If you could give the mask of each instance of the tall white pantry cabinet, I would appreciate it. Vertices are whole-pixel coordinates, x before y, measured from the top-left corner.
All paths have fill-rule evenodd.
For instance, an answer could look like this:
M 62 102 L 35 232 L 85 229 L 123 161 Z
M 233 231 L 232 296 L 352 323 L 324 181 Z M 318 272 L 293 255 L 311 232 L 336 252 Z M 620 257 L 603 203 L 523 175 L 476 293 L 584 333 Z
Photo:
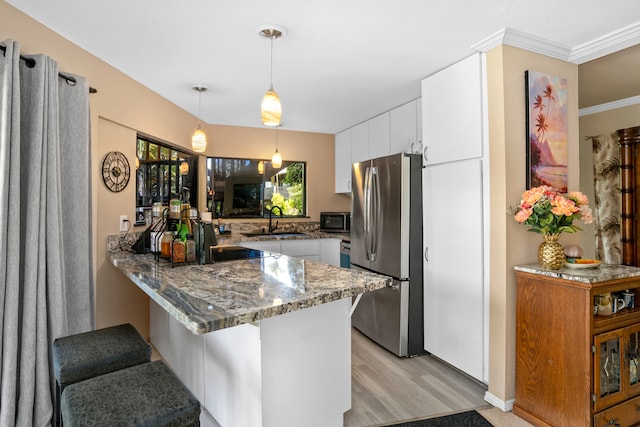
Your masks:
M 488 280 L 486 276 L 488 271 L 488 218 L 485 200 L 488 207 L 488 171 L 486 143 L 486 124 L 484 58 L 482 54 L 476 54 L 422 80 L 423 168 L 424 322 L 424 335 L 425 350 L 481 381 L 488 383 Z

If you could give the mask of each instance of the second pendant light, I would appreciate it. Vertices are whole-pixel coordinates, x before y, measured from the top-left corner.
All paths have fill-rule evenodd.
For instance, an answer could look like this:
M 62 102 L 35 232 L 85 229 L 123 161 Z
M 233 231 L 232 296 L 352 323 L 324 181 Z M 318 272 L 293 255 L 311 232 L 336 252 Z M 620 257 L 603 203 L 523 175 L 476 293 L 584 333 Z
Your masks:
M 281 121 L 282 107 L 280 99 L 273 87 L 273 44 L 274 40 L 286 37 L 286 29 L 283 27 L 272 25 L 263 25 L 258 28 L 258 34 L 263 37 L 270 39 L 271 46 L 270 61 L 270 86 L 262 101 L 261 108 L 261 113 L 262 123 L 267 126 L 279 126 Z

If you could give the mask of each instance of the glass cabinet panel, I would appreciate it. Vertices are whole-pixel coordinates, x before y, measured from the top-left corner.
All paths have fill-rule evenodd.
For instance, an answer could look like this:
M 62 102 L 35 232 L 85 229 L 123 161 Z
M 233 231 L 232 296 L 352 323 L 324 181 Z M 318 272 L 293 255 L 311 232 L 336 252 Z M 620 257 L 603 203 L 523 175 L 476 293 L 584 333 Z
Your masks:
M 633 394 L 640 392 L 640 374 L 639 370 L 640 360 L 640 326 L 627 328 L 627 344 L 625 357 L 628 368 L 628 385 L 630 393 Z
M 600 343 L 600 347 L 599 351 L 600 355 L 599 359 L 600 369 L 600 398 L 605 397 L 617 392 L 621 391 L 620 372 L 621 365 L 620 360 L 620 338 L 614 338 Z
M 631 396 L 640 395 L 640 324 L 628 327 L 617 329 L 594 337 L 595 352 L 594 369 L 595 376 L 594 381 L 595 410 L 599 410 L 611 405 L 622 401 Z
M 625 330 L 624 328 L 595 336 L 595 350 L 594 371 L 595 377 L 594 392 L 596 411 L 622 399 L 626 393 L 626 385 L 622 381 L 627 371 L 624 365 L 624 345 L 623 338 Z

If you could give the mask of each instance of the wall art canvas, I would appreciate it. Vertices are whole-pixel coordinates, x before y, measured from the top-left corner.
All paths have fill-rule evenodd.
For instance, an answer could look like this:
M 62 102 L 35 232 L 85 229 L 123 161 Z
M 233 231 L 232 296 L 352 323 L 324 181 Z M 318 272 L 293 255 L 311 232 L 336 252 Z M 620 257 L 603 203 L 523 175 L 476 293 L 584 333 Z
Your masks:
M 567 88 L 566 79 L 535 71 L 527 70 L 525 74 L 526 93 L 527 145 L 527 188 L 543 185 L 551 186 L 555 191 L 567 193 L 568 135 L 567 108 Z

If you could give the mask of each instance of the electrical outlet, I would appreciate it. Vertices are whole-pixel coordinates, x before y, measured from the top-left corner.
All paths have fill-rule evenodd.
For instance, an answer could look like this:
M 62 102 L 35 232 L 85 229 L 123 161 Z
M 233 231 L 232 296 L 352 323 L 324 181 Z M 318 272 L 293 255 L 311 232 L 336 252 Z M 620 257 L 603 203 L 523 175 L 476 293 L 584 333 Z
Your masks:
M 129 227 L 128 220 L 128 216 L 126 215 L 120 215 L 119 222 L 119 229 L 121 232 L 125 232 L 127 231 Z

